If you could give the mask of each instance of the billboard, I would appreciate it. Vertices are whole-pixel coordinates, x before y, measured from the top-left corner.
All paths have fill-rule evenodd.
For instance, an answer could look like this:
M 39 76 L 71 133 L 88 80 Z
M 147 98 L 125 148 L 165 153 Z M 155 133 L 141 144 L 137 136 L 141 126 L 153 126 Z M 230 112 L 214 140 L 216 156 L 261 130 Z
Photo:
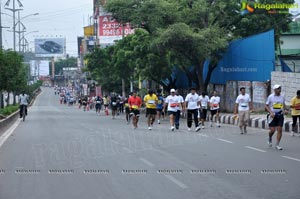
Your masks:
M 35 51 L 36 57 L 64 57 L 65 55 L 66 50 L 65 46 L 65 38 L 44 38 L 42 39 L 35 39 Z
M 110 15 L 102 15 L 104 16 L 99 16 L 98 25 L 99 29 L 98 34 L 100 42 L 100 44 L 112 44 L 117 40 L 118 40 L 122 39 L 123 35 L 123 30 L 124 32 L 124 36 L 135 33 L 134 32 L 134 29 L 132 29 L 129 23 L 125 24 L 124 29 L 124 31 L 122 25 L 122 24 L 118 22 Z

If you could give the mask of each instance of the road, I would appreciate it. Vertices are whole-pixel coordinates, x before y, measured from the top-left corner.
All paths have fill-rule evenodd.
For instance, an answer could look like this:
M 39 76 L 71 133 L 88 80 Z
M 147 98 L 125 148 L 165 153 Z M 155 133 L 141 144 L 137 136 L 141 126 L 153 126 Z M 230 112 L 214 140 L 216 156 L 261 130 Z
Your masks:
M 182 119 L 180 129 L 174 132 L 170 131 L 168 121 L 163 121 L 160 125 L 155 123 L 152 131 L 147 130 L 145 115 L 141 116 L 139 128 L 134 130 L 131 125 L 127 125 L 122 114 L 114 120 L 110 116 L 96 115 L 94 111 L 85 112 L 76 108 L 58 104 L 58 98 L 51 88 L 43 88 L 43 91 L 29 110 L 29 114 L 25 122 L 19 120 L 0 138 L 0 199 L 111 199 L 119 198 L 130 199 L 183 199 L 221 199 L 262 199 L 266 198 L 279 199 L 285 198 L 294 199 L 300 199 L 299 185 L 300 181 L 300 138 L 284 134 L 282 141 L 283 152 L 267 146 L 266 142 L 267 130 L 249 129 L 247 135 L 240 135 L 237 126 L 224 125 L 220 128 L 213 127 L 204 129 L 199 132 L 187 132 L 186 123 Z

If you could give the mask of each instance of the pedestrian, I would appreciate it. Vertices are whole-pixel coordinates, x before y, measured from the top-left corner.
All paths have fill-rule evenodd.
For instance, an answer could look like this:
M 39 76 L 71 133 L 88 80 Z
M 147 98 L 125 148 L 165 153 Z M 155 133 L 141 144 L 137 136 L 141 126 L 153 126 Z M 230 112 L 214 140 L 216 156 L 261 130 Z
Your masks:
M 119 102 L 118 104 L 118 99 L 115 93 L 112 93 L 110 100 L 112 113 L 112 119 L 115 119 L 116 118 L 117 110 L 118 112 L 118 108 Z
M 294 136 L 295 132 L 300 138 L 300 131 L 299 133 L 300 123 L 300 90 L 297 90 L 296 95 L 297 96 L 294 96 L 291 100 L 290 104 L 291 104 L 290 106 L 292 111 L 291 113 L 293 121 L 292 125 L 292 129 L 291 136 Z M 297 121 L 297 117 L 299 122 L 298 124 L 298 128 L 296 127 Z
M 157 123 L 160 124 L 160 120 L 162 115 L 163 109 L 164 99 L 162 95 L 160 94 L 162 93 L 157 93 L 158 100 L 156 108 L 157 116 Z
M 29 96 L 24 92 L 26 91 L 22 91 L 22 92 L 19 96 L 19 114 L 21 119 L 23 116 L 23 109 L 25 109 L 25 114 L 27 117 L 27 107 L 29 103 Z
M 237 98 L 235 102 L 234 113 L 236 116 L 238 112 L 239 123 L 240 133 L 242 134 L 247 133 L 247 128 L 246 130 L 250 117 L 250 111 L 252 111 L 253 107 L 250 96 L 246 92 L 246 91 L 245 87 L 241 87 L 240 90 L 241 93 L 240 94 Z
M 213 95 L 210 100 L 210 110 L 211 114 L 210 121 L 210 126 L 213 127 L 213 119 L 214 115 L 216 115 L 217 125 L 217 127 L 220 127 L 220 118 L 219 114 L 220 104 L 220 97 L 218 95 L 217 91 L 215 91 L 214 90 Z
M 148 130 L 152 130 L 153 124 L 155 120 L 156 112 L 156 107 L 158 102 L 158 98 L 157 97 L 154 93 L 152 89 L 149 89 L 147 95 L 145 95 L 144 100 L 144 102 L 146 106 L 146 113 L 148 126 Z
M 180 99 L 177 95 L 176 97 L 176 93 L 175 89 L 171 89 L 170 91 L 170 95 L 165 99 L 164 108 L 163 110 L 165 110 L 167 106 L 167 110 L 169 117 L 170 121 L 171 131 L 174 131 L 175 129 L 175 119 L 177 112 L 178 108 L 181 106 Z
M 198 123 L 198 106 L 200 102 L 199 96 L 196 92 L 196 89 L 191 87 L 190 92 L 186 97 L 185 100 L 185 106 L 187 110 L 187 123 L 188 131 L 192 130 L 191 129 L 192 124 L 193 120 L 195 124 L 195 131 L 197 132 L 201 129 Z
M 204 129 L 205 128 L 204 123 L 206 121 L 207 117 L 207 112 L 209 104 L 210 99 L 209 98 L 207 94 L 205 93 L 207 92 L 201 92 L 203 93 L 199 96 L 200 104 L 201 107 L 199 108 L 200 116 L 200 120 L 202 125 L 202 129 Z
M 176 90 L 176 94 L 179 98 L 179 101 L 181 106 L 179 106 L 176 114 L 175 121 L 175 127 L 178 131 L 180 123 L 180 118 L 182 114 L 185 110 L 185 106 L 184 99 L 178 92 L 178 90 Z
M 282 134 L 282 129 L 284 122 L 284 114 L 288 113 L 285 106 L 285 100 L 284 96 L 281 95 L 281 87 L 278 83 L 273 86 L 274 93 L 268 96 L 266 103 L 265 108 L 268 112 L 267 120 L 269 125 L 269 134 L 268 143 L 269 147 L 272 147 L 272 137 L 277 129 L 277 136 L 276 149 L 281 150 L 282 150 L 282 146 L 279 146 L 281 140 Z
M 132 95 L 128 100 L 128 102 L 130 109 L 131 113 L 130 113 L 132 116 L 132 121 L 134 129 L 136 129 L 138 127 L 138 123 L 140 114 L 140 110 L 142 103 L 141 97 L 137 96 L 137 92 L 133 90 Z

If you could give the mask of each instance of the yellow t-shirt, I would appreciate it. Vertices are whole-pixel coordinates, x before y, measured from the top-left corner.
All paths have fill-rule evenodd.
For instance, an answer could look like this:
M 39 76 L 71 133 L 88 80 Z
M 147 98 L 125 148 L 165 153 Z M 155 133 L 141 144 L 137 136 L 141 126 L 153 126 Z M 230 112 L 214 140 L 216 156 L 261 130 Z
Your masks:
M 146 108 L 156 109 L 156 105 L 158 100 L 157 96 L 154 94 L 153 93 L 151 97 L 148 93 L 144 98 L 144 102 L 146 103 Z
M 292 98 L 291 101 L 291 105 L 295 106 L 294 107 L 293 109 L 292 107 L 292 113 L 291 114 L 295 116 L 296 115 L 300 115 L 300 98 L 299 100 L 296 96 Z

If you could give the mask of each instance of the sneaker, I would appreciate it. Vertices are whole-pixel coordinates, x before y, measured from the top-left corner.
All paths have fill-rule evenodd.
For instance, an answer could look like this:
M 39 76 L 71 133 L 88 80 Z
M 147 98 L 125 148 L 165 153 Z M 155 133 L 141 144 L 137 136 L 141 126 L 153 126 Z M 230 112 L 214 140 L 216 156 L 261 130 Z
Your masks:
M 213 127 L 213 123 L 211 121 L 210 123 L 210 127 Z
M 268 143 L 267 141 L 269 147 L 272 147 L 272 141 L 269 137 L 268 139 Z
M 152 127 L 150 126 L 149 125 L 148 130 L 152 130 Z
M 219 127 L 221 127 L 219 123 L 218 122 L 217 127 L 221 128 Z
M 246 127 L 244 127 L 244 128 L 244 132 L 246 135 L 247 131 Z
M 204 127 L 206 126 L 202 125 L 202 129 L 206 128 Z
M 278 145 L 276 147 L 277 150 L 283 150 L 283 148 Z
M 196 127 L 195 131 L 197 132 L 201 130 L 201 127 L 199 126 L 197 127 Z
M 178 130 L 179 129 L 179 125 L 175 125 L 175 128 Z
M 173 125 L 171 128 L 171 131 L 174 131 L 175 129 L 175 127 Z
M 191 131 L 191 128 L 188 128 L 188 131 Z
M 292 131 L 290 135 L 293 136 L 294 136 L 294 132 Z
M 158 120 L 157 123 L 160 124 L 160 120 Z

